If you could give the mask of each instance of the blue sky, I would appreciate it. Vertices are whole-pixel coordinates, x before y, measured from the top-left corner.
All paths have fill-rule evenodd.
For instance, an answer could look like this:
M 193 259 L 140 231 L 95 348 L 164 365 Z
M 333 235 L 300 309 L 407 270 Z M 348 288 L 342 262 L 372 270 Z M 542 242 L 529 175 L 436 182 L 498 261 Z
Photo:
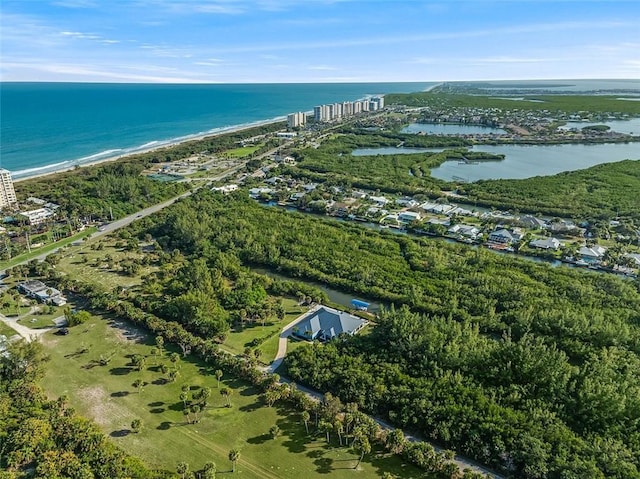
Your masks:
M 418 81 L 488 80 L 493 79 L 640 78 L 640 1 L 516 0 L 427 1 L 279 0 L 1 0 L 1 47 L 0 80 L 8 81 L 198 82 L 211 83 Z

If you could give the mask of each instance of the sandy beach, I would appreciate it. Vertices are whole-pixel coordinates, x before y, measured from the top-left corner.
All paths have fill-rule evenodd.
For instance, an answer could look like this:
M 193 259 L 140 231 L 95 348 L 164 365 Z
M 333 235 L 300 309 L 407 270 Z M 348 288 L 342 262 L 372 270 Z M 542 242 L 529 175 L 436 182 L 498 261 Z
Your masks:
M 241 131 L 250 129 L 255 127 L 267 125 L 285 121 L 287 117 L 279 117 L 245 124 L 227 127 L 223 127 L 206 133 L 190 135 L 186 137 L 173 141 L 160 141 L 155 145 L 104 158 L 83 162 L 79 160 L 69 160 L 59 167 L 52 165 L 51 169 L 23 177 L 13 179 L 14 183 L 25 181 L 52 175 L 59 173 L 73 170 L 79 167 L 93 166 L 104 163 L 115 161 L 132 156 L 172 147 L 191 141 L 198 141 L 203 139 Z

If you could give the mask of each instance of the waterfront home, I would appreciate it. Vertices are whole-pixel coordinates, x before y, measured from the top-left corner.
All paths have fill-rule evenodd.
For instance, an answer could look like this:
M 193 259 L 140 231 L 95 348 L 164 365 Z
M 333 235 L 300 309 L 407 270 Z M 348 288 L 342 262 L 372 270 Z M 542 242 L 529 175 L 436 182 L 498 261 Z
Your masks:
M 640 254 L 634 253 L 627 253 L 623 255 L 623 256 L 630 259 L 631 261 L 631 263 L 635 264 L 635 267 L 640 267 Z
M 413 199 L 409 197 L 403 197 L 395 200 L 395 203 L 400 206 L 405 207 L 411 208 L 417 206 L 419 203 Z
M 557 250 L 563 245 L 557 238 L 551 237 L 552 238 L 537 239 L 530 242 L 528 246 L 535 248 L 548 250 L 552 249 L 553 250 Z
M 474 226 L 462 224 L 455 224 L 446 231 L 451 235 L 456 236 L 460 236 L 465 237 L 471 239 L 476 239 L 480 232 L 478 228 Z
M 546 222 L 543 220 L 531 215 L 525 215 L 518 220 L 522 223 L 525 227 L 533 229 L 538 229 L 546 227 Z
M 514 241 L 514 237 L 510 231 L 506 229 L 499 229 L 491 232 L 488 238 L 489 242 L 504 244 L 509 244 Z
M 261 188 L 251 188 L 249 191 L 249 196 L 253 199 L 257 199 L 262 195 L 269 195 L 274 192 L 273 191 L 272 189 L 263 187 Z
M 579 249 L 578 254 L 584 261 L 589 262 L 597 262 L 601 261 L 603 257 L 607 250 L 603 246 L 595 245 L 590 247 L 584 246 Z
M 293 335 L 302 339 L 313 341 L 313 340 L 328 341 L 337 337 L 342 334 L 353 335 L 362 329 L 368 322 L 351 314 L 325 306 L 313 310 L 293 327 L 292 332 Z
M 457 207 L 453 205 L 434 203 L 427 202 L 420 205 L 420 208 L 428 212 L 438 214 L 442 214 L 446 215 L 450 213 Z
M 419 221 L 421 217 L 419 213 L 414 212 L 410 211 L 402 211 L 404 212 L 400 212 L 397 216 L 398 221 L 405 223 L 411 223 L 415 221 Z

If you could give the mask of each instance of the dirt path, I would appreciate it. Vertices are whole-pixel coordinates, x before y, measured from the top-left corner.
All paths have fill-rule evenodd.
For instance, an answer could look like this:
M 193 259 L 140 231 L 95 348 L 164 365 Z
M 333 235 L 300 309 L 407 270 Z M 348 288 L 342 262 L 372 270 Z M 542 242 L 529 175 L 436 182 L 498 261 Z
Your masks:
M 8 318 L 0 313 L 0 320 L 9 327 L 13 329 L 23 338 L 28 341 L 39 340 L 40 336 L 53 329 L 55 329 L 59 326 L 53 326 L 44 328 L 34 329 L 28 327 L 18 323 L 18 320 L 32 314 L 35 308 L 31 308 L 28 313 L 19 316 L 15 318 Z M 53 320 L 54 323 L 59 324 L 64 319 L 64 315 Z

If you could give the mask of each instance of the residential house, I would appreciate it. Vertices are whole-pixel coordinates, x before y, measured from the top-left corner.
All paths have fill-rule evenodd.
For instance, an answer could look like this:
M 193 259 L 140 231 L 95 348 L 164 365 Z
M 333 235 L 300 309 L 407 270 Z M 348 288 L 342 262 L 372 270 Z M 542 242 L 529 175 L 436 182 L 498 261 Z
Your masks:
M 461 224 L 456 224 L 448 229 L 448 233 L 455 236 L 460 236 L 471 239 L 476 239 L 480 232 L 478 228 L 474 226 Z
M 524 215 L 519 220 L 525 227 L 533 229 L 538 229 L 545 228 L 547 225 L 545 221 L 534 216 L 530 215 Z
M 43 303 L 48 303 L 60 306 L 66 304 L 66 300 L 60 291 L 54 288 L 49 287 L 39 280 L 30 280 L 18 284 L 17 287 L 18 291 L 27 296 Z
M 636 267 L 640 267 L 640 254 L 636 253 L 627 253 L 622 256 L 629 258 L 634 263 Z
M 551 237 L 552 238 L 537 239 L 530 242 L 528 246 L 535 248 L 548 250 L 552 249 L 553 250 L 557 250 L 563 245 L 557 238 Z
M 292 333 L 293 335 L 306 340 L 312 340 L 327 341 L 335 338 L 342 334 L 354 335 L 364 327 L 368 322 L 360 318 L 345 312 L 324 306 L 318 308 L 313 310 L 293 327 Z
M 386 205 L 391 201 L 389 200 L 383 196 L 371 196 L 368 198 L 378 206 L 380 207 L 384 207 Z
M 514 237 L 509 230 L 505 229 L 499 229 L 491 232 L 488 238 L 489 242 L 504 244 L 509 244 L 514 241 Z
M 353 190 L 351 194 L 352 197 L 356 199 L 365 199 L 368 195 L 364 191 L 358 190 Z
M 340 202 L 336 202 L 331 206 L 330 210 L 330 214 L 339 217 L 345 217 L 349 214 L 350 210 L 350 208 L 346 203 Z
M 420 204 L 420 208 L 425 210 L 425 211 L 437 214 L 442 214 L 447 215 L 457 207 L 447 204 L 443 204 L 426 202 L 421 205 Z
M 597 245 L 590 247 L 584 246 L 579 249 L 578 254 L 584 261 L 593 263 L 601 261 L 603 257 L 607 250 L 604 247 Z
M 239 188 L 237 184 L 228 184 L 230 185 L 225 185 L 218 187 L 214 187 L 213 186 L 212 191 L 217 192 L 219 192 L 223 194 L 227 194 L 231 192 L 235 191 Z
M 419 221 L 421 217 L 419 213 L 410 211 L 403 211 L 398 214 L 397 217 L 400 222 L 407 223 L 411 223 L 415 221 Z
M 408 197 L 403 197 L 395 200 L 396 204 L 402 207 L 405 207 L 412 208 L 418 205 L 419 203 L 412 198 Z
M 273 190 L 269 188 L 259 187 L 257 188 L 251 188 L 249 191 L 249 196 L 253 199 L 257 199 L 262 195 L 269 195 L 273 193 Z

